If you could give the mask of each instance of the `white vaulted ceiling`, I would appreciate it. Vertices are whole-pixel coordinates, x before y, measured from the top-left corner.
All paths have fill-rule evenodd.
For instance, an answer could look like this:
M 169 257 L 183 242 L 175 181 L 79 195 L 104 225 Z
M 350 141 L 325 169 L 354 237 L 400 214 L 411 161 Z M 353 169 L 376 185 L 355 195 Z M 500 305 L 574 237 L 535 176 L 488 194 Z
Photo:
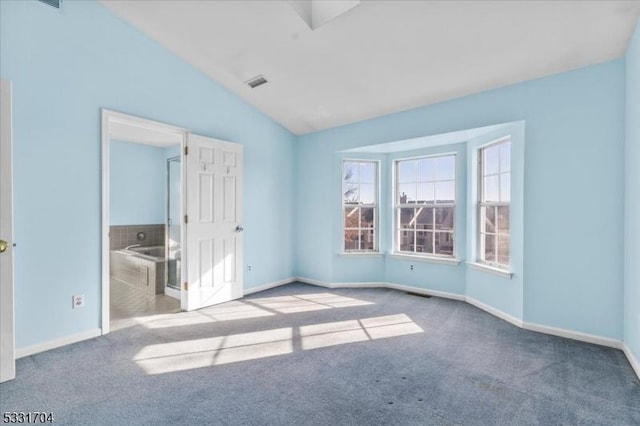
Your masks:
M 624 53 L 640 11 L 640 1 L 365 1 L 313 31 L 287 1 L 165 1 L 102 1 L 109 9 L 295 133 L 302 134 L 408 109 L 621 57 Z M 244 82 L 260 74 L 268 80 L 267 84 L 251 89 Z

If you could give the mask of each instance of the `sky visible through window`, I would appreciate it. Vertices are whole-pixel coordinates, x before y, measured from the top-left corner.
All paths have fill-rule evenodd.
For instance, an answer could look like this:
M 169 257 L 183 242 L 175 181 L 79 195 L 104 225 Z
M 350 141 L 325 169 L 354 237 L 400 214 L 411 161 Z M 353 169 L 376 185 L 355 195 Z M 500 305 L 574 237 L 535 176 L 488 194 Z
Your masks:
M 396 195 L 400 204 L 418 204 L 451 203 L 455 201 L 455 155 L 399 161 L 397 165 L 397 173 L 398 189 Z

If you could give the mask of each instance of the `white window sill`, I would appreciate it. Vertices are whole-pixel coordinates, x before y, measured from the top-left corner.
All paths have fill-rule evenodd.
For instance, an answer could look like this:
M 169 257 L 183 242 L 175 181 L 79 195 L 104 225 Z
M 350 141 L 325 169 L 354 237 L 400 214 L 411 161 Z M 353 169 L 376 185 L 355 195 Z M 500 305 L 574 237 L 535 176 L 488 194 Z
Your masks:
M 430 256 L 422 256 L 406 254 L 396 253 L 388 253 L 387 255 L 392 258 L 402 260 L 406 260 L 426 262 L 443 264 L 454 265 L 459 265 L 461 261 L 455 258 L 440 257 Z
M 513 275 L 513 273 L 509 271 L 490 266 L 482 263 L 474 262 L 466 262 L 467 264 L 475 269 L 490 273 L 504 278 L 511 279 Z
M 380 258 L 384 256 L 383 253 L 377 252 L 359 252 L 356 251 L 352 252 L 339 252 L 338 255 L 339 256 L 358 258 Z

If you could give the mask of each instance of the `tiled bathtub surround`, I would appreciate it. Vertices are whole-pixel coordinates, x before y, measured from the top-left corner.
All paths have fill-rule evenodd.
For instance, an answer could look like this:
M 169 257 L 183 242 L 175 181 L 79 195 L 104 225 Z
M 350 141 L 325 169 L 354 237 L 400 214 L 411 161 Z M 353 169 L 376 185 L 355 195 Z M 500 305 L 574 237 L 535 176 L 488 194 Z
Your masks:
M 126 225 L 110 226 L 110 250 L 116 250 L 135 244 L 139 244 L 143 246 L 157 246 L 165 244 L 165 224 L 146 224 L 144 225 Z M 137 236 L 138 232 L 144 232 L 146 235 L 146 239 L 142 241 L 137 240 Z
M 166 278 L 165 273 L 165 267 L 166 263 L 164 260 L 156 261 L 151 258 L 142 257 L 129 254 L 126 251 L 114 250 L 110 252 L 110 269 L 112 282 L 118 280 L 149 295 L 162 294 L 164 291 L 165 282 Z

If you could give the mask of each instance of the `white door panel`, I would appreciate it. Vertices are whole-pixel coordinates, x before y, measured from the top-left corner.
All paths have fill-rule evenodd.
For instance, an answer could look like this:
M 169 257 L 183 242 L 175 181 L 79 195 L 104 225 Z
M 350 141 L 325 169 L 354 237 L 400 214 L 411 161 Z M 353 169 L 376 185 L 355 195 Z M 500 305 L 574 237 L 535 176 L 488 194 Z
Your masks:
M 15 352 L 14 307 L 13 264 L 12 225 L 12 157 L 11 150 L 12 146 L 11 89 L 10 81 L 0 79 L 0 241 L 1 246 L 0 251 L 0 382 L 11 380 L 15 378 Z
M 243 297 L 242 269 L 242 224 L 242 145 L 196 135 L 189 135 L 188 140 L 189 153 L 185 158 L 186 167 L 187 221 L 186 227 L 187 253 L 187 311 Z

